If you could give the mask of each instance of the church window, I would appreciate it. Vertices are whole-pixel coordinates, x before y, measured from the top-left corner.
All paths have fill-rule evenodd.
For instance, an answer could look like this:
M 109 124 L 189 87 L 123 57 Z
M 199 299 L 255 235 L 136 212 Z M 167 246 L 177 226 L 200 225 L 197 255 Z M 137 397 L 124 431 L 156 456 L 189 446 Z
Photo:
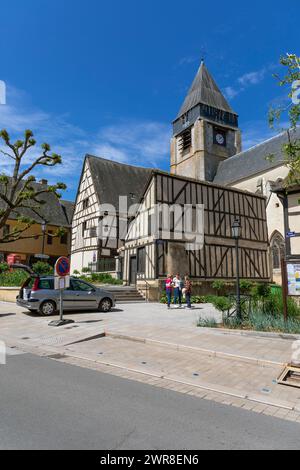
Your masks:
M 270 246 L 271 244 L 272 263 L 273 269 L 280 269 L 281 263 L 281 259 L 284 254 L 285 245 L 283 236 L 278 232 L 275 232 L 271 239 Z

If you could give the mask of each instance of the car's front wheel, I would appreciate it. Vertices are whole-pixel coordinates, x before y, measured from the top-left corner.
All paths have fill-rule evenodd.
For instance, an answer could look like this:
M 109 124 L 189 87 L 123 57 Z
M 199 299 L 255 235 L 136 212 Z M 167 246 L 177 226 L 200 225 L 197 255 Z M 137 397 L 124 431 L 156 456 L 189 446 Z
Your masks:
M 41 305 L 40 310 L 41 314 L 45 316 L 50 316 L 54 314 L 56 310 L 56 307 L 54 302 L 49 300 L 50 301 L 46 301 Z
M 105 299 L 102 299 L 99 305 L 99 310 L 102 312 L 109 312 L 112 308 L 112 303 L 111 299 L 107 298 L 103 298 Z

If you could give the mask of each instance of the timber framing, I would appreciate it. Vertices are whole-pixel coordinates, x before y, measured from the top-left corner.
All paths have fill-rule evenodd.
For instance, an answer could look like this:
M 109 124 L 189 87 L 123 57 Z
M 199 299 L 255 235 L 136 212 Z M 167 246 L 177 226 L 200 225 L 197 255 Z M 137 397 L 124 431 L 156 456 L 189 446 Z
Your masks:
M 242 278 L 263 281 L 268 281 L 270 277 L 269 270 L 269 249 L 266 210 L 266 199 L 262 196 L 236 189 L 221 186 L 184 177 L 172 175 L 161 171 L 153 171 L 152 178 L 141 202 L 139 210 L 129 229 L 124 248 L 120 251 L 124 259 L 124 278 L 125 282 L 130 279 L 129 264 L 129 256 L 138 256 L 138 249 L 144 246 L 147 248 L 145 273 L 137 273 L 139 277 L 147 280 L 160 279 L 180 269 L 182 275 L 187 273 L 194 279 L 205 280 L 222 279 L 233 280 L 236 276 L 236 258 L 235 244 L 231 234 L 232 223 L 236 218 L 240 219 L 242 227 L 240 245 L 240 271 Z M 180 241 L 176 239 L 176 228 L 180 221 L 173 220 L 170 227 L 170 235 L 169 239 L 161 238 L 164 229 L 159 223 L 158 234 L 151 233 L 147 221 L 153 210 L 153 204 L 173 206 L 177 204 L 183 207 L 187 205 L 194 207 L 201 204 L 204 208 L 204 244 L 202 249 L 191 251 L 186 251 L 184 237 Z

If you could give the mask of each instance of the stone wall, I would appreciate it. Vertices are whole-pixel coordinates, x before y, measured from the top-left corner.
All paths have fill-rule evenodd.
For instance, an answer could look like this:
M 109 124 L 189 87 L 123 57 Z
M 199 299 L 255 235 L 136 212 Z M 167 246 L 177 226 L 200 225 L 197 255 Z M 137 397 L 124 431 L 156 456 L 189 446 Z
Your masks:
M 19 287 L 0 287 L 0 301 L 9 302 L 16 302 L 16 297 L 18 296 L 20 289 Z

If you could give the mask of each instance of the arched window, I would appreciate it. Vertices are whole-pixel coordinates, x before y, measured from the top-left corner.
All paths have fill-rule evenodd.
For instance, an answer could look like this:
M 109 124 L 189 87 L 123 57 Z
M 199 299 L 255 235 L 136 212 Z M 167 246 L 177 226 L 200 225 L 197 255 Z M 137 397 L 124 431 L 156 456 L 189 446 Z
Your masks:
M 285 242 L 283 236 L 277 231 L 275 231 L 272 236 L 270 241 L 272 260 L 272 265 L 273 269 L 280 269 L 281 263 L 281 258 L 283 254 L 284 256 L 285 246 Z

